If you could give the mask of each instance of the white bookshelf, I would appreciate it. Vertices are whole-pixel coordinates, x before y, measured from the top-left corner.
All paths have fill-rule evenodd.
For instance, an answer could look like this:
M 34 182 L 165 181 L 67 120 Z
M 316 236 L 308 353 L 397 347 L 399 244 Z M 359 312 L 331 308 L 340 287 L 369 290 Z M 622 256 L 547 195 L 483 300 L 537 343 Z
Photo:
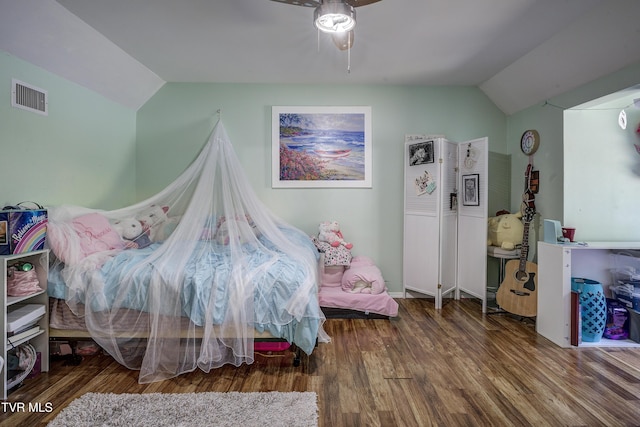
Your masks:
M 3 359 L 1 389 L 1 398 L 6 400 L 8 391 L 7 386 L 8 377 L 7 366 L 7 353 L 15 346 L 28 342 L 41 354 L 41 371 L 46 373 L 49 369 L 49 344 L 48 329 L 49 319 L 48 306 L 47 283 L 49 256 L 49 250 L 40 250 L 27 253 L 0 256 L 2 268 L 2 290 L 0 296 L 4 309 L 1 317 L 2 321 L 0 327 L 2 331 L 0 355 Z M 45 314 L 38 322 L 40 330 L 33 334 L 9 343 L 7 337 L 7 314 L 9 310 L 28 304 L 42 304 L 45 308 Z M 35 266 L 36 271 L 41 291 L 27 296 L 13 297 L 7 296 L 7 272 L 8 268 L 18 262 L 29 262 Z

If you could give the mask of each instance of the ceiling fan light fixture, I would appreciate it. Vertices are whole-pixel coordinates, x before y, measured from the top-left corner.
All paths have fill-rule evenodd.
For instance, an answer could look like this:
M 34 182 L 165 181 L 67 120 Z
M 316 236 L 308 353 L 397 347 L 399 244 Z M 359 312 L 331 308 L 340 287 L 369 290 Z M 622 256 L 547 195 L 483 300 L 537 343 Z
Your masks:
M 321 31 L 329 33 L 347 32 L 352 30 L 356 24 L 356 20 L 355 9 L 351 6 L 341 1 L 337 2 L 333 1 L 328 1 L 330 2 L 323 3 L 316 8 L 314 14 L 314 25 Z
M 354 38 L 354 30 L 347 32 L 333 33 L 331 36 L 334 43 L 340 50 L 345 50 L 349 49 L 353 46 Z

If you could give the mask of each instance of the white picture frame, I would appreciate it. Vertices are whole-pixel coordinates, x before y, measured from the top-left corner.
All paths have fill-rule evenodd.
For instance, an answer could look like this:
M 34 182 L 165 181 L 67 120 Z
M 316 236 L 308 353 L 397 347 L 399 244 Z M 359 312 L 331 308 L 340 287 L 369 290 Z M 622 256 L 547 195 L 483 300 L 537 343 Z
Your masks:
M 361 106 L 313 107 L 309 106 L 272 106 L 272 188 L 372 188 L 372 153 L 371 106 Z

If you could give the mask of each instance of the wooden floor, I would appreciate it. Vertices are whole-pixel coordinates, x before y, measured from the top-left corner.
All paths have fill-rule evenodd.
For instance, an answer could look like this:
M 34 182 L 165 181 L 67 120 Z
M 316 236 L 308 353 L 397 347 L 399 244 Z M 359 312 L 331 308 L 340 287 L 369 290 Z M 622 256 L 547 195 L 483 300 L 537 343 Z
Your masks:
M 291 357 L 259 357 L 252 366 L 222 368 L 207 374 L 199 371 L 159 383 L 138 385 L 136 371 L 129 371 L 104 355 L 88 357 L 78 366 L 65 366 L 60 362 L 53 363 L 50 372 L 26 381 L 23 386 L 11 394 L 7 402 L 41 403 L 45 413 L 11 412 L 5 403 L 0 425 L 15 426 L 44 425 L 72 400 L 87 392 L 141 393 L 160 392 L 173 393 L 215 391 L 314 391 L 318 394 L 319 426 L 516 426 L 640 426 L 640 349 L 585 348 L 561 349 L 536 333 L 534 323 L 505 315 L 482 315 L 480 305 L 472 300 L 447 302 L 441 311 L 434 310 L 433 300 L 401 299 L 398 319 L 385 320 L 328 319 L 326 329 L 334 341 L 329 344 L 320 344 L 316 351 L 297 368 L 290 365 Z M 47 403 L 53 411 L 46 413 Z

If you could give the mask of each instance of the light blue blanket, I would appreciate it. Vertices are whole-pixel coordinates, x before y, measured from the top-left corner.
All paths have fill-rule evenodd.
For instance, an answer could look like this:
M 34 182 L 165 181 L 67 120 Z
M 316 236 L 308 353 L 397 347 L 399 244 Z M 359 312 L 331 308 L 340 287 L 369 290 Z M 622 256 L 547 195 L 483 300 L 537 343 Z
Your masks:
M 281 256 L 278 260 L 253 279 L 254 327 L 261 332 L 266 330 L 276 337 L 286 339 L 310 355 L 313 350 L 323 317 L 317 302 L 316 286 L 309 290 L 311 303 L 307 304 L 303 317 L 297 320 L 284 310 L 291 297 L 308 278 L 306 270 L 296 260 Z M 202 241 L 194 252 L 195 256 L 191 258 L 184 269 L 184 285 L 181 291 L 182 316 L 187 317 L 196 325 L 203 326 L 208 320 L 213 324 L 221 324 L 229 308 L 230 256 L 225 247 L 214 242 Z M 121 278 L 130 277 L 131 268 L 150 256 L 160 244 L 153 244 L 145 248 L 122 251 L 103 265 L 100 271 L 104 284 L 102 293 L 92 296 L 90 301 L 86 301 L 94 311 L 108 310 L 118 298 L 118 306 L 147 312 L 149 283 L 154 267 L 148 262 L 142 270 L 137 270 L 132 278 L 135 282 L 126 295 L 118 295 Z M 53 297 L 63 299 L 67 298 L 67 289 L 62 278 L 60 268 L 52 268 L 49 275 L 48 294 Z M 271 259 L 271 253 L 254 248 L 246 253 L 247 272 Z M 290 238 L 296 240 L 304 250 L 308 249 L 317 255 L 317 251 L 311 240 L 299 233 L 293 233 Z M 276 250 L 266 238 L 260 237 L 262 244 L 269 249 Z M 167 295 L 167 298 L 177 298 L 177 295 Z

